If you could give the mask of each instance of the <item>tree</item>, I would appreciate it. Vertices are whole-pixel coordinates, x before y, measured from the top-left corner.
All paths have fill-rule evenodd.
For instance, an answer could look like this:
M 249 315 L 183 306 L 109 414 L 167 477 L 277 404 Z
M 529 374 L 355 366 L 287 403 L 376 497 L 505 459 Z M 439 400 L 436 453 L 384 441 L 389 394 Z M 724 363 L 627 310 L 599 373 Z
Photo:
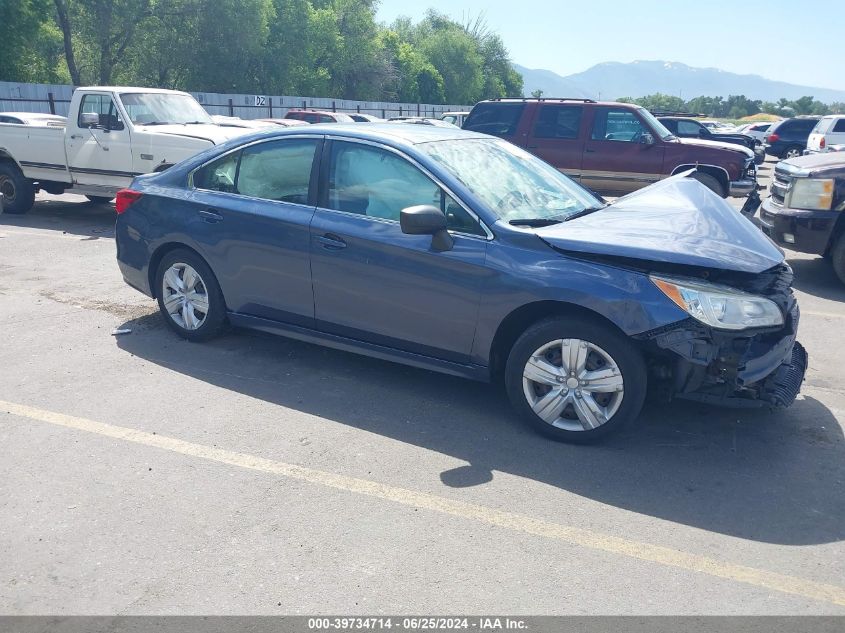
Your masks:
M 57 34 L 50 23 L 49 16 L 52 5 L 50 0 L 1 0 L 0 5 L 0 79 L 9 81 L 28 82 L 48 80 L 51 73 L 55 73 Z
M 545 92 L 541 89 L 535 89 L 535 90 L 531 92 L 531 96 L 535 98 L 542 98 Z

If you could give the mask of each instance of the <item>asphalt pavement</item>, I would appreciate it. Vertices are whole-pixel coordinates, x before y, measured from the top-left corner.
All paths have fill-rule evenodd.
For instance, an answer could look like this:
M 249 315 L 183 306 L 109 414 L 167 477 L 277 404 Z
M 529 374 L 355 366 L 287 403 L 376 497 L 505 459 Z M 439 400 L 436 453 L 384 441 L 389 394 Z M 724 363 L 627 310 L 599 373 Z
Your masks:
M 0 551 L 0 614 L 369 614 L 392 613 L 635 614 L 845 614 L 845 364 L 842 360 L 845 290 L 823 259 L 788 252 L 802 313 L 799 337 L 811 358 L 801 397 L 788 411 L 724 410 L 683 402 L 647 407 L 637 424 L 599 446 L 579 447 L 550 442 L 521 425 L 497 388 L 259 333 L 236 331 L 205 345 L 183 342 L 163 325 L 154 302 L 123 284 L 115 262 L 114 209 L 73 196 L 39 196 L 35 210 L 24 216 L 0 215 Z

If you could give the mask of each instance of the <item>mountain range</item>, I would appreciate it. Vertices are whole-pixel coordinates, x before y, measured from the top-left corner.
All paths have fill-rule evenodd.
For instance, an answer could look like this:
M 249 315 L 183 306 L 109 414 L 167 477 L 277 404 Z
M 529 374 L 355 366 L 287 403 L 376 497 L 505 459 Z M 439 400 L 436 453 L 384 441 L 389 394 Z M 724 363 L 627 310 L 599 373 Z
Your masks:
M 825 103 L 845 102 L 845 90 L 837 90 L 804 86 L 771 80 L 757 75 L 743 75 L 712 68 L 696 68 L 677 62 L 640 60 L 629 63 L 609 62 L 600 63 L 582 72 L 566 76 L 562 76 L 548 70 L 527 68 L 514 63 L 515 69 L 522 74 L 524 82 L 524 95 L 530 95 L 533 90 L 542 89 L 545 96 L 556 97 L 560 96 L 611 100 L 623 97 L 639 97 L 658 92 L 678 96 L 686 100 L 699 96 L 715 96 L 744 95 L 749 98 L 776 102 L 779 98 L 796 99 L 808 94 Z

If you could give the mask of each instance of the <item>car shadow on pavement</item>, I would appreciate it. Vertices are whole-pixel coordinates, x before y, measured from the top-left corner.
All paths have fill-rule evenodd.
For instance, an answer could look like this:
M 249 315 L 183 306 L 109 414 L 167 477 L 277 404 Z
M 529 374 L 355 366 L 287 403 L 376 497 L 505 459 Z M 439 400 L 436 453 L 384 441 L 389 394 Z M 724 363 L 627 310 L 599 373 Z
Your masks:
M 24 228 L 45 229 L 89 238 L 114 237 L 114 230 L 116 214 L 113 204 L 92 203 L 80 196 L 39 196 L 34 207 L 26 214 L 19 214 L 0 213 L 0 226 L 11 226 Z
M 817 297 L 831 300 L 845 302 L 845 284 L 839 279 L 834 271 L 830 260 L 821 257 L 810 259 L 791 259 L 789 263 L 795 274 L 793 284 L 796 289 Z
M 469 465 L 430 475 L 446 487 L 461 488 L 487 483 L 497 471 L 535 480 L 625 510 L 744 539 L 777 544 L 806 545 L 845 540 L 845 443 L 840 425 L 828 408 L 814 397 L 802 397 L 788 411 L 725 410 L 692 403 L 647 406 L 637 423 L 599 445 L 575 446 L 553 442 L 535 434 L 516 418 L 502 392 L 496 387 L 260 333 L 235 331 L 208 344 L 194 344 L 177 339 L 154 313 L 122 324 L 134 332 L 115 341 L 122 350 L 165 368 L 247 396 L 458 458 Z M 516 498 L 510 510 L 522 511 Z

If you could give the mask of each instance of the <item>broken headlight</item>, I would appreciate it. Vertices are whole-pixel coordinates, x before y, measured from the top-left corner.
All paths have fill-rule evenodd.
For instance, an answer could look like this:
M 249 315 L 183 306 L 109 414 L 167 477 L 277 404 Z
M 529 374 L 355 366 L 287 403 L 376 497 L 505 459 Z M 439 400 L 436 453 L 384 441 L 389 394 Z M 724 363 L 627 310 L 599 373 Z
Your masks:
M 650 279 L 664 294 L 682 309 L 701 322 L 715 328 L 731 330 L 741 330 L 746 328 L 779 326 L 784 323 L 783 314 L 777 305 L 769 299 L 747 293 L 728 287 L 699 281 L 675 279 L 651 275 Z

